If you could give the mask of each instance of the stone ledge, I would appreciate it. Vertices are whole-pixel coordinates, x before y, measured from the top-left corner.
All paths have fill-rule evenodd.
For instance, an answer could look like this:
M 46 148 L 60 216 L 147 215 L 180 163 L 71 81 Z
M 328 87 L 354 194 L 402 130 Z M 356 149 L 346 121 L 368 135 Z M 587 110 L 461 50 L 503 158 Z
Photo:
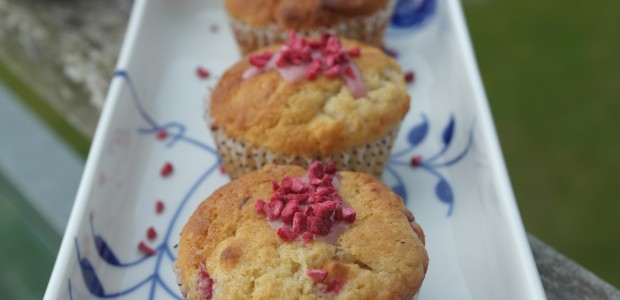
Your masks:
M 34 0 L 0 0 L 0 62 L 24 82 L 31 82 L 32 88 L 56 109 L 64 115 L 69 122 L 87 136 L 93 135 L 121 45 L 133 1 L 127 0 L 91 0 L 87 1 L 71 0 L 38 1 Z

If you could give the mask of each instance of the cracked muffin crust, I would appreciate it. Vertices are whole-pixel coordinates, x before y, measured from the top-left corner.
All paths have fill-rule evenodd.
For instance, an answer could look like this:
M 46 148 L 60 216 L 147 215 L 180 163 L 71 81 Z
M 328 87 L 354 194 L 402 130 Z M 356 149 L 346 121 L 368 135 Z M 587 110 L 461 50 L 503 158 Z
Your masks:
M 264 164 L 259 161 L 254 167 L 256 151 L 247 148 L 260 148 L 273 154 L 283 156 L 282 161 L 274 160 L 266 162 L 295 164 L 307 167 L 312 159 L 335 161 L 342 170 L 364 171 L 379 176 L 382 171 L 400 124 L 409 109 L 410 100 L 401 70 L 395 61 L 377 48 L 358 42 L 342 39 L 342 46 L 346 49 L 359 49 L 359 56 L 349 58 L 359 71 L 359 79 L 367 91 L 364 97 L 356 97 L 345 81 L 337 77 L 319 76 L 310 80 L 306 79 L 290 82 L 284 79 L 278 69 L 269 69 L 250 78 L 244 78 L 244 74 L 252 66 L 247 58 L 241 60 L 224 73 L 211 95 L 207 105 L 207 115 L 210 120 L 212 132 L 219 131 L 239 146 L 225 148 L 221 140 L 217 145 L 227 169 L 235 179 L 241 172 L 235 169 L 257 170 Z M 282 46 L 274 46 L 256 52 L 255 56 L 265 52 L 274 53 Z M 237 153 L 248 158 L 236 163 L 231 162 Z M 351 168 L 353 164 L 368 165 L 366 169 L 359 167 Z M 365 154 L 360 152 L 372 147 L 377 148 Z
M 337 191 L 347 205 L 357 212 L 356 220 L 334 240 L 317 238 L 306 243 L 299 240 L 285 241 L 279 237 L 269 220 L 254 207 L 258 199 L 269 199 L 274 193 L 273 181 L 278 182 L 285 177 L 307 177 L 306 170 L 296 166 L 280 166 L 268 165 L 261 170 L 247 174 L 217 190 L 198 207 L 184 228 L 179 243 L 179 252 L 176 267 L 182 291 L 186 299 L 405 299 L 411 299 L 419 290 L 425 275 L 428 263 L 423 232 L 413 218 L 413 214 L 405 208 L 401 198 L 392 192 L 390 188 L 371 176 L 362 173 L 346 172 L 337 173 L 338 180 Z
M 286 38 L 286 33 L 292 29 L 298 30 L 308 37 L 323 31 L 328 31 L 349 38 L 363 41 L 380 47 L 384 32 L 390 20 L 396 1 L 392 0 L 254 0 L 250 1 L 240 0 L 225 0 L 224 4 L 229 16 L 231 26 L 242 52 L 246 54 L 256 49 L 280 42 Z

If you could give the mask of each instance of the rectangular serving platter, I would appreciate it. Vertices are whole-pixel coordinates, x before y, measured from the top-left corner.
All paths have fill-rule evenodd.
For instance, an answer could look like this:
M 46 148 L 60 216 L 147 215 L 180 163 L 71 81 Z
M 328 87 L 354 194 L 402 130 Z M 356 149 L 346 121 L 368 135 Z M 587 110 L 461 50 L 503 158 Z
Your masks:
M 203 117 L 203 101 L 222 73 L 240 57 L 220 1 L 194 0 L 181 1 L 137 0 L 134 6 L 124 43 L 57 260 L 44 299 L 182 299 L 172 269 L 180 230 L 197 205 L 213 191 L 230 180 L 219 170 L 219 160 Z M 544 294 L 513 195 L 459 2 L 455 0 L 422 0 L 413 6 L 396 9 L 414 9 L 416 23 L 389 28 L 385 44 L 397 53 L 397 59 L 404 71 L 415 71 L 415 80 L 409 86 L 411 109 L 403 123 L 383 180 L 400 194 L 426 232 L 430 266 L 418 299 L 545 299 Z M 143 241 L 157 252 L 146 257 L 136 246 Z M 160 169 L 167 162 L 175 168 L 170 176 L 160 177 Z M 152 226 L 159 232 L 154 242 L 146 239 L 146 230 Z M 211 74 L 206 80 L 195 74 L 198 66 L 205 67 Z M 169 133 L 165 139 L 157 139 L 157 132 L 162 129 Z M 158 199 L 165 205 L 162 213 L 155 211 Z M 419 156 L 419 164 L 412 166 L 410 160 Z

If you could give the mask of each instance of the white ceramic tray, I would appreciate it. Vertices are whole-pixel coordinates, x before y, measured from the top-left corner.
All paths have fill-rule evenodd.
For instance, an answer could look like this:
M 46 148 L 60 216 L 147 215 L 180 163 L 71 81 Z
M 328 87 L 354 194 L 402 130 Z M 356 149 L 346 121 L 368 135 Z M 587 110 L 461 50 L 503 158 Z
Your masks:
M 210 136 L 202 117 L 202 100 L 226 68 L 240 58 L 219 1 L 195 0 L 190 1 L 138 0 L 135 4 L 122 51 L 95 137 L 71 216 L 45 297 L 51 299 L 117 298 L 122 299 L 181 299 L 172 269 L 179 232 L 196 206 L 215 189 L 229 180 L 219 169 L 219 161 Z M 544 293 L 527 241 L 507 175 L 459 3 L 452 0 L 401 1 L 397 11 L 399 28 L 390 28 L 385 44 L 398 52 L 398 60 L 405 71 L 415 70 L 415 81 L 410 86 L 412 108 L 405 120 L 383 179 L 401 195 L 426 232 L 430 264 L 419 299 L 544 299 Z M 158 252 L 152 256 L 144 256 L 136 247 L 141 240 Z M 172 176 L 163 177 L 158 173 L 166 161 L 174 165 Z M 208 79 L 201 79 L 195 72 L 202 65 L 212 73 Z M 148 241 L 145 233 L 152 225 L 160 235 L 153 241 Z M 156 200 L 162 200 L 166 207 L 161 214 L 155 212 Z M 415 168 L 408 163 L 413 156 L 421 156 L 421 164 Z M 161 129 L 169 131 L 166 140 L 157 139 L 156 132 Z

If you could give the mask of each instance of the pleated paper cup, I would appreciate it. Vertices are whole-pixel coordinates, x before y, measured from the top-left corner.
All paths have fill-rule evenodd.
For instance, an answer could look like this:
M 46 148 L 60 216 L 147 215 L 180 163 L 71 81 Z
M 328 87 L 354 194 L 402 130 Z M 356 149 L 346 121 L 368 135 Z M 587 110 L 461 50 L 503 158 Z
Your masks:
M 222 162 L 226 171 L 233 180 L 246 173 L 261 169 L 265 164 L 296 165 L 306 168 L 315 160 L 319 160 L 325 163 L 334 162 L 338 170 L 364 172 L 379 178 L 383 172 L 388 160 L 399 130 L 400 124 L 384 136 L 369 143 L 325 156 L 320 155 L 311 157 L 299 154 L 295 155 L 287 155 L 269 150 L 263 147 L 251 145 L 227 135 L 221 127 L 211 126 L 211 131 Z

